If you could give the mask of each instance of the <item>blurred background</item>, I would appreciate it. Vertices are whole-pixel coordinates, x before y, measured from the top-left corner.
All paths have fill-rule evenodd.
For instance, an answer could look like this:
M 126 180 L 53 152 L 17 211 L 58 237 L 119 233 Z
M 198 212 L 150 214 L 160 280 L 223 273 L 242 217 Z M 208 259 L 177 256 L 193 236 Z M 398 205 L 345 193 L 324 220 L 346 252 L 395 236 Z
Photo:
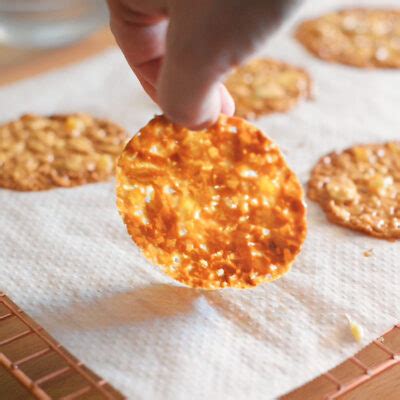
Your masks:
M 112 36 L 108 29 L 108 12 L 105 0 L 0 0 L 0 84 L 8 83 L 21 78 L 27 77 L 67 62 L 92 54 L 113 43 Z

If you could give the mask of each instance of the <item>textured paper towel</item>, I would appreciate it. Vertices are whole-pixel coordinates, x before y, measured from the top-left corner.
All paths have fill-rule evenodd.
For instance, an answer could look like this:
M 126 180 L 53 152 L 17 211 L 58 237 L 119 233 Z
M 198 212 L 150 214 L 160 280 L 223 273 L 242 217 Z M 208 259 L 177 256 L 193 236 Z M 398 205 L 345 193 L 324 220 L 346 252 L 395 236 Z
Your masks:
M 364 325 L 367 342 L 400 320 L 400 245 L 374 239 L 331 225 L 316 205 L 309 204 L 309 235 L 303 252 L 289 275 L 276 283 L 245 291 L 228 290 L 204 293 L 177 286 L 138 255 L 115 209 L 114 182 L 71 189 L 36 193 L 20 193 L 0 190 L 0 287 L 77 356 L 132 399 L 260 399 L 273 398 L 303 383 L 337 364 L 360 348 L 349 337 L 344 314 L 348 313 Z M 313 163 L 324 153 L 360 142 L 398 139 L 400 130 L 400 71 L 364 71 L 321 62 L 308 55 L 291 37 L 292 25 L 277 35 L 265 49 L 264 53 L 307 67 L 315 81 L 316 90 L 315 101 L 302 103 L 292 113 L 264 118 L 256 122 L 283 147 L 290 163 L 305 183 Z M 0 89 L 0 119 L 7 120 L 25 112 L 50 113 L 80 110 L 116 120 L 134 133 L 152 117 L 156 109 L 143 94 L 118 50 L 111 50 L 79 65 Z M 311 1 L 298 19 L 340 6 L 360 3 L 381 5 L 381 1 L 325 1 Z M 362 252 L 374 248 L 375 256 L 366 259 Z

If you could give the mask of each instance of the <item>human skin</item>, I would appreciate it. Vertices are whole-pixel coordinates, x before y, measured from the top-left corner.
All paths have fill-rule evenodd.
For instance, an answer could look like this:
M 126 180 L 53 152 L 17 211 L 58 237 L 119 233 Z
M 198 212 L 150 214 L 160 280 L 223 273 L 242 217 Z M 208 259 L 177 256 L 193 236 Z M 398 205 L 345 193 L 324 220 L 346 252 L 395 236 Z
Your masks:
M 166 116 L 174 122 L 196 130 L 214 123 L 221 112 L 231 116 L 234 112 L 234 101 L 222 83 L 226 75 L 231 69 L 244 61 L 254 53 L 282 23 L 288 15 L 303 0 L 108 0 L 110 11 L 110 25 L 113 33 L 130 66 L 146 92 L 160 107 Z

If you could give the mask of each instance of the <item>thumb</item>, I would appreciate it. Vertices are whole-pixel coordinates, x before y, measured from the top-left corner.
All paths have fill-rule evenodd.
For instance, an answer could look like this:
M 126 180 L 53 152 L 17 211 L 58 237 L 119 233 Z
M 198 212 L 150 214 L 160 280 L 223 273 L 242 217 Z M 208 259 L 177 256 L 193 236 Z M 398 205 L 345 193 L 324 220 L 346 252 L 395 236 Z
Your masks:
M 168 30 L 165 56 L 158 82 L 158 101 L 165 114 L 175 122 L 193 128 L 200 128 L 215 122 L 221 112 L 233 114 L 233 101 L 227 91 L 221 84 L 226 73 L 234 66 L 238 64 L 255 51 L 266 38 L 272 32 L 280 25 L 286 13 L 297 0 L 235 0 L 209 0 L 189 2 L 185 0 L 175 0 L 170 10 L 170 24 Z

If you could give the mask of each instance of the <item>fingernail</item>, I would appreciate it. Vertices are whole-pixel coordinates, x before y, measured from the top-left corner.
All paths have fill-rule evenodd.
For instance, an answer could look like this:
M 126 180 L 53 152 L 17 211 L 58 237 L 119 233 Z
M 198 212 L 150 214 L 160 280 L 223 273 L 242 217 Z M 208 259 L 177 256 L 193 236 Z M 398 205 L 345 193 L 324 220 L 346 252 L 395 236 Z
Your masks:
M 221 101 L 221 112 L 229 116 L 232 116 L 235 112 L 235 104 L 233 99 L 229 92 L 223 84 L 222 83 L 220 87 Z

